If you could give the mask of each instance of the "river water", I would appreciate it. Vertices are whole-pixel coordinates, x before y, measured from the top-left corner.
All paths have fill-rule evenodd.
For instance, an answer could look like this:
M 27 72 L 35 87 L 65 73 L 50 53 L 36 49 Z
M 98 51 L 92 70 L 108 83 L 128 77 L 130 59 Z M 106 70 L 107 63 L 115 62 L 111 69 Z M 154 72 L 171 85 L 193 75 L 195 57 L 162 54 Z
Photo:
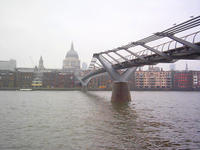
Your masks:
M 107 150 L 112 149 L 116 150 L 149 149 L 200 149 L 200 92 L 131 92 L 132 100 L 129 104 L 114 104 L 110 102 L 111 92 L 97 91 L 99 92 L 88 92 L 87 94 L 77 91 L 0 91 L 0 150 L 82 150 Z

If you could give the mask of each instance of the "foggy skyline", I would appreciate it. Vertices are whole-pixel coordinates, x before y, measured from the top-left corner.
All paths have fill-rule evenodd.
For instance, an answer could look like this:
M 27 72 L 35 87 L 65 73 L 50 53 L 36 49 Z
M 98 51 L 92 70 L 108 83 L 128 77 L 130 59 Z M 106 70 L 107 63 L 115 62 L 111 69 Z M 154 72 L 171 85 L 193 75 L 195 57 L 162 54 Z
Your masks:
M 99 1 L 91 0 L 86 0 L 82 1 L 78 0 L 37 0 L 33 1 L 27 0 L 0 0 L 0 52 L 1 50 L 0 60 L 16 59 L 18 67 L 33 67 L 38 64 L 40 56 L 42 56 L 44 61 L 44 66 L 47 68 L 62 68 L 62 62 L 67 52 L 70 48 L 72 40 L 74 44 L 74 49 L 78 52 L 81 63 L 85 62 L 89 65 L 93 53 L 99 52 L 115 48 L 133 41 L 135 41 L 150 35 L 155 32 L 163 30 L 181 22 L 188 20 L 192 16 L 198 16 L 200 11 L 200 2 L 197 0 L 186 1 L 188 0 L 170 0 L 166 1 L 158 0 L 142 0 L 138 1 L 128 0 L 112 0 L 108 1 L 104 0 Z M 189 69 L 196 69 L 200 70 L 200 61 L 187 61 L 188 63 Z M 185 61 L 181 61 L 175 64 L 177 69 L 185 69 Z M 163 68 L 167 68 L 170 64 L 165 64 Z

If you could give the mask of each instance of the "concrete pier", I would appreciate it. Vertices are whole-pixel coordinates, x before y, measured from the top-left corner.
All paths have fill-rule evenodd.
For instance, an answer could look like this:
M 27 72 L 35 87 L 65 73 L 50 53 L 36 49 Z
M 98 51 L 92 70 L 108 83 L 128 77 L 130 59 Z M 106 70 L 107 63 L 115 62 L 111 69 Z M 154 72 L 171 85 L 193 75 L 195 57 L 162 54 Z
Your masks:
M 111 101 L 114 102 L 126 102 L 131 101 L 130 91 L 129 89 L 128 82 L 113 82 L 112 93 Z
M 87 86 L 88 85 L 82 85 L 81 91 L 83 92 L 87 92 L 88 91 Z

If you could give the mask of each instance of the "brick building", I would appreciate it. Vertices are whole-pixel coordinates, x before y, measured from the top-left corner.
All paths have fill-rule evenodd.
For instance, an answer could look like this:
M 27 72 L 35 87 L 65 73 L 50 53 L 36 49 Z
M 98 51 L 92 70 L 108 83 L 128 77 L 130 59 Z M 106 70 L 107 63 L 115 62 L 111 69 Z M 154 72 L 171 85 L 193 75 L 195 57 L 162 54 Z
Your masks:
M 43 87 L 48 88 L 74 88 L 76 85 L 76 80 L 74 74 L 75 73 L 70 73 L 70 72 L 68 73 L 64 72 L 66 73 L 60 72 L 44 72 L 43 75 Z
M 91 89 L 103 89 L 108 90 L 112 88 L 112 81 L 109 75 L 107 74 L 103 74 L 98 76 L 97 76 L 91 79 L 89 83 L 88 84 L 88 88 Z
M 178 90 L 192 90 L 193 84 L 192 86 L 193 75 L 192 71 L 175 71 L 173 74 L 173 89 Z
M 15 83 L 15 72 L 6 70 L 0 70 L 0 88 L 14 88 L 16 86 Z
M 32 86 L 32 82 L 34 77 L 34 73 L 33 70 L 28 69 L 26 70 L 27 69 L 23 70 L 19 69 L 16 73 L 16 78 L 15 76 L 16 80 L 15 79 L 16 83 L 16 87 L 21 88 L 31 88 Z
M 135 89 L 171 89 L 172 87 L 172 75 L 171 71 L 164 71 L 157 68 L 154 71 L 152 68 L 147 71 L 142 71 L 140 70 L 135 72 Z

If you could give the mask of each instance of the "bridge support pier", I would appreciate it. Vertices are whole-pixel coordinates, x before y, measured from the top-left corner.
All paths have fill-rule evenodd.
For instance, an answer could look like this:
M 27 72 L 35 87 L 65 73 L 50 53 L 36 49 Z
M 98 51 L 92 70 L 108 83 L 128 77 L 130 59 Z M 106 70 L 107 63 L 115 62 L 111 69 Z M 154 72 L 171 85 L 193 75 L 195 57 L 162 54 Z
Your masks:
M 104 59 L 103 58 L 101 55 L 96 55 L 95 57 L 99 60 L 106 70 L 113 80 L 112 94 L 111 101 L 114 102 L 126 102 L 131 101 L 130 90 L 129 91 L 128 80 L 129 78 L 137 68 L 135 67 L 129 68 L 121 74 L 116 70 L 113 68 L 112 64 L 111 64 Z
M 111 101 L 114 102 L 127 102 L 131 101 L 131 99 L 129 87 L 128 82 L 113 82 L 112 90 L 112 94 Z
M 82 85 L 82 87 L 81 91 L 83 92 L 87 92 L 88 91 L 87 86 L 88 85 Z

